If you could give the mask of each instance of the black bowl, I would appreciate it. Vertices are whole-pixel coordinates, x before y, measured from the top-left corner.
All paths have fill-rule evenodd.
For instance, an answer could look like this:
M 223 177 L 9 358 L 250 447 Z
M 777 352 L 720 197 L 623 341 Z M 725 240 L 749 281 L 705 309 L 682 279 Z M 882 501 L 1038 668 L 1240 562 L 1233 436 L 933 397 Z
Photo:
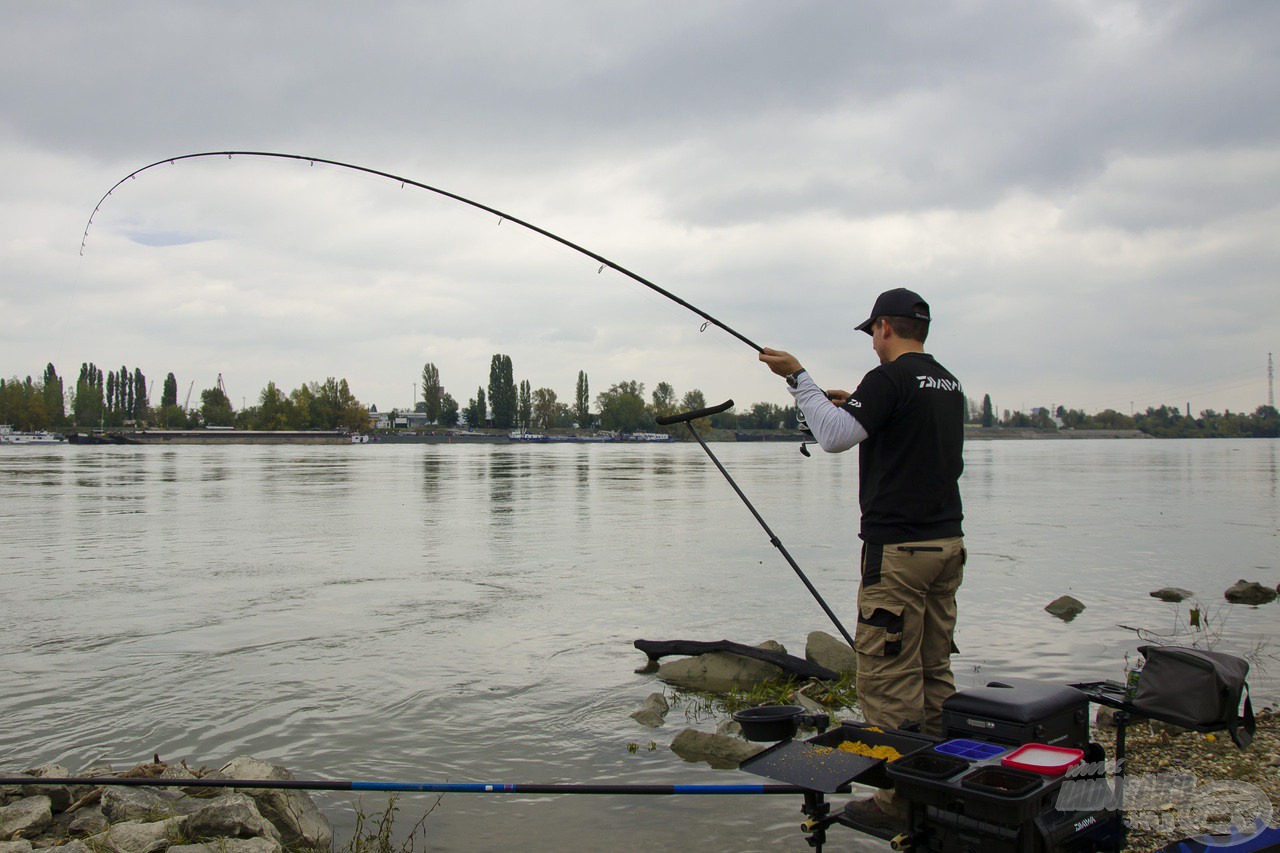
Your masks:
M 740 724 L 744 736 L 747 740 L 755 742 L 774 742 L 793 737 L 798 730 L 800 717 L 804 712 L 803 707 L 791 705 L 771 705 L 739 710 L 732 715 L 734 721 Z

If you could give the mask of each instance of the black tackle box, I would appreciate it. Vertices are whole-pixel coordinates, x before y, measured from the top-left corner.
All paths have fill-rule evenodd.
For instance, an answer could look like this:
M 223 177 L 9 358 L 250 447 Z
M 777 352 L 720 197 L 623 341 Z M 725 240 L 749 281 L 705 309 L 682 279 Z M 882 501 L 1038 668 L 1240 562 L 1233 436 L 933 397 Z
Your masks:
M 986 686 L 959 691 L 943 703 L 943 727 L 946 738 L 969 738 L 1012 746 L 1034 743 L 1070 748 L 1085 749 L 1089 742 L 1089 700 L 1085 694 L 1071 687 L 1026 679 L 1011 678 L 989 682 Z

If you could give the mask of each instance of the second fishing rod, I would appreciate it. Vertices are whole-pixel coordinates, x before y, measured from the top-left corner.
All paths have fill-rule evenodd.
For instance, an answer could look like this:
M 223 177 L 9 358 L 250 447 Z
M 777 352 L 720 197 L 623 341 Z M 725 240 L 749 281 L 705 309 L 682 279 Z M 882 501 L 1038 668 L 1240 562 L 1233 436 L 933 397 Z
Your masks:
M 715 455 L 694 426 L 693 421 L 723 412 L 735 405 L 732 399 L 717 406 L 685 412 L 677 415 L 656 418 L 657 425 L 668 426 L 684 422 L 690 433 L 702 448 L 768 536 L 770 542 L 780 553 L 834 624 L 850 647 L 854 648 L 854 640 L 782 543 Z

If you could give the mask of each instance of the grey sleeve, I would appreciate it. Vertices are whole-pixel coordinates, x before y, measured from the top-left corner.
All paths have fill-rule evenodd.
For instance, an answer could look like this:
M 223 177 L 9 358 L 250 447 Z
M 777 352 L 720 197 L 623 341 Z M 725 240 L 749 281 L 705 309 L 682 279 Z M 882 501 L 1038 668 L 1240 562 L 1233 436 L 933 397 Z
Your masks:
M 868 433 L 850 412 L 833 404 L 806 371 L 797 378 L 797 386 L 789 391 L 804 414 L 810 429 L 824 451 L 833 453 L 847 451 L 868 437 Z

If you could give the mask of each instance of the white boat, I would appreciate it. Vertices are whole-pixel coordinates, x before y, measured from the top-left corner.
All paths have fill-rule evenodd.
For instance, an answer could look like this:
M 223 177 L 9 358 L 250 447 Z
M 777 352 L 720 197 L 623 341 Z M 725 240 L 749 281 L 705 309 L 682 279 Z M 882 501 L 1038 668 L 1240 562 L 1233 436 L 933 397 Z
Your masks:
M 638 432 L 625 436 L 625 440 L 641 442 L 669 442 L 674 440 L 672 435 L 662 433 Z
M 521 431 L 514 431 L 509 433 L 508 438 L 513 441 L 532 442 L 546 442 L 550 440 L 546 435 Z
M 0 444 L 29 445 L 53 445 L 65 443 L 65 437 L 45 431 L 24 432 L 12 430 L 10 426 L 0 425 Z

